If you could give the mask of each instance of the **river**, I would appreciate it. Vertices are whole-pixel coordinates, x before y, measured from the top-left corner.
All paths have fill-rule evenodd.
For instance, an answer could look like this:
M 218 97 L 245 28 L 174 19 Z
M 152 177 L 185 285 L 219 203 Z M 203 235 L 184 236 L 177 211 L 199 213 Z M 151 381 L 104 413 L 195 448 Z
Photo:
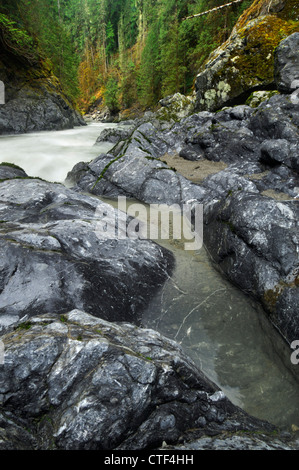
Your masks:
M 254 416 L 264 419 L 289 431 L 295 426 L 299 428 L 299 401 L 297 371 L 290 361 L 291 352 L 275 330 L 267 321 L 260 307 L 247 296 L 230 284 L 214 267 L 205 248 L 195 251 L 184 250 L 182 241 L 159 239 L 158 242 L 173 252 L 176 260 L 175 271 L 163 288 L 154 298 L 143 315 L 143 325 L 157 330 L 180 343 L 183 348 L 202 369 L 210 379 L 217 383 L 232 402 L 241 407 Z M 87 126 L 64 131 L 46 132 L 12 136 L 0 136 L 0 161 L 13 163 L 24 169 L 29 176 L 37 176 L 53 182 L 63 182 L 69 172 L 78 161 L 90 161 L 101 153 L 108 152 L 112 144 L 93 145 L 103 129 L 117 126 L 114 124 L 92 123 Z M 116 208 L 118 201 L 108 201 Z
M 106 127 L 116 127 L 116 124 L 91 123 L 87 126 L 84 126 L 69 130 L 53 131 L 16 135 L 0 136 L 0 161 L 17 164 L 30 176 L 36 176 L 54 182 L 64 182 L 67 174 L 73 167 L 77 163 L 81 161 L 90 161 L 100 154 L 108 151 L 114 146 L 109 143 L 101 143 L 101 146 L 95 145 L 96 139 Z

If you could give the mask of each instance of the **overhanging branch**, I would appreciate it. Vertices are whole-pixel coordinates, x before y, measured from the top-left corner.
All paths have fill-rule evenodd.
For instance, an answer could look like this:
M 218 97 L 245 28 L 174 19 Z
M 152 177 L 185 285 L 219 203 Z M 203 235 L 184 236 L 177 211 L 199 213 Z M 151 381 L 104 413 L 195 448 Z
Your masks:
M 235 0 L 231 2 L 214 8 L 191 16 L 183 18 L 182 21 L 193 18 L 202 16 L 214 11 L 216 11 L 240 2 L 245 1 L 243 0 Z

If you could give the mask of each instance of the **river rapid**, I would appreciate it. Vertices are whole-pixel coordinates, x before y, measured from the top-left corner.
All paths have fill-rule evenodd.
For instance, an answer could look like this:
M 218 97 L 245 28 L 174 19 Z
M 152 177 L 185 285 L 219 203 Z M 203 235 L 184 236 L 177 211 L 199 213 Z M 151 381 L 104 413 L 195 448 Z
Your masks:
M 77 127 L 75 129 L 56 131 L 47 131 L 17 135 L 0 136 L 0 161 L 3 162 L 13 163 L 21 167 L 29 176 L 36 177 L 36 176 L 52 182 L 64 182 L 67 174 L 73 167 L 77 163 L 81 161 L 90 161 L 96 157 L 101 153 L 107 152 L 114 146 L 109 143 L 101 143 L 101 146 L 95 145 L 96 139 L 106 127 L 116 127 L 116 124 L 91 123 L 87 126 Z
M 183 348 L 202 369 L 204 373 L 221 388 L 231 401 L 256 417 L 267 420 L 289 431 L 299 426 L 299 398 L 295 367 L 291 365 L 290 351 L 274 328 L 269 324 L 259 306 L 225 279 L 211 263 L 209 255 L 204 247 L 195 251 L 185 250 L 183 241 L 159 239 L 156 242 L 173 251 L 176 261 L 176 266 L 172 276 L 161 290 L 153 299 L 143 315 L 143 326 L 153 328 L 180 343 Z M 29 176 L 37 176 L 49 181 L 63 183 L 69 171 L 80 161 L 90 161 L 102 153 L 108 152 L 113 144 L 94 145 L 102 129 L 116 127 L 116 124 L 91 123 L 87 126 L 69 130 L 6 136 L 0 136 L 0 162 L 14 163 L 24 169 Z M 104 200 L 117 208 L 117 201 Z

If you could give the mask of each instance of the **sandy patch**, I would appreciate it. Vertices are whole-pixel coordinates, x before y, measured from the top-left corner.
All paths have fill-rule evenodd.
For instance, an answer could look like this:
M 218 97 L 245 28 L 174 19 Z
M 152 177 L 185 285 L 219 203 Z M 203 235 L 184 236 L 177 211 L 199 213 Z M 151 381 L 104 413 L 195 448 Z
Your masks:
M 263 191 L 261 194 L 268 197 L 272 198 L 279 201 L 288 200 L 293 200 L 294 198 L 289 195 L 285 193 L 276 191 L 271 189 L 270 189 Z
M 170 167 L 174 168 L 183 176 L 191 181 L 195 183 L 200 183 L 208 176 L 216 173 L 227 168 L 227 164 L 223 162 L 214 162 L 206 159 L 202 159 L 198 161 L 190 161 L 181 157 L 176 153 L 171 154 L 165 154 L 160 160 L 166 163 Z

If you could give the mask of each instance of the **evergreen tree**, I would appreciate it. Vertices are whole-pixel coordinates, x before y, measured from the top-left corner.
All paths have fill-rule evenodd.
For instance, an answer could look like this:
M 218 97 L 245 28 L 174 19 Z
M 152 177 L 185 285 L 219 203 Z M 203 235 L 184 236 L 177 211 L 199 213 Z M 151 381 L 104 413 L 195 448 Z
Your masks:
M 115 44 L 115 36 L 113 26 L 111 22 L 112 21 L 109 21 L 106 28 L 106 54 L 108 58 L 109 59 L 112 54 L 115 50 L 116 45 Z
M 66 93 L 72 98 L 78 100 L 82 109 L 87 110 L 88 106 L 104 96 L 111 109 L 115 109 L 139 104 L 144 107 L 154 106 L 161 97 L 180 91 L 184 93 L 190 93 L 199 68 L 213 49 L 226 40 L 234 24 L 243 10 L 248 7 L 253 0 L 246 0 L 237 6 L 232 6 L 225 10 L 188 21 L 183 21 L 184 17 L 210 9 L 231 0 L 1 0 L 0 11 L 9 21 L 13 21 L 17 28 L 28 33 L 38 45 L 40 53 L 51 61 L 54 72 L 58 77 Z M 23 50 L 22 54 L 29 57 Z
M 146 107 L 153 106 L 160 98 L 160 85 L 161 81 L 160 70 L 160 62 L 159 31 L 159 21 L 157 20 L 152 26 L 147 36 L 144 48 L 142 54 L 138 77 L 138 96 L 141 104 Z
M 105 102 L 106 105 L 113 114 L 119 110 L 118 92 L 119 93 L 118 87 L 118 83 L 115 77 L 111 76 L 108 80 L 106 86 L 106 90 L 104 94 Z

